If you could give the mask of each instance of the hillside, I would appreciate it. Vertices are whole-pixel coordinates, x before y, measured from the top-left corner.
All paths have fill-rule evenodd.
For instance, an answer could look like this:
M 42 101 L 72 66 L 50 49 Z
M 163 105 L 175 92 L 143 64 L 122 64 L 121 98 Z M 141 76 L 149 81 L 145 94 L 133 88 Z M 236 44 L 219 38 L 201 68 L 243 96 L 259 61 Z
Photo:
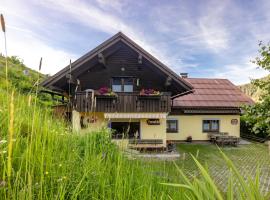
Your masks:
M 239 87 L 245 94 L 249 96 L 256 102 L 258 102 L 260 97 L 263 92 L 263 91 L 256 86 L 251 82 L 251 83 L 240 85 L 239 86 Z M 262 80 L 270 79 L 270 75 L 268 75 L 268 76 L 261 79 Z
M 45 75 L 42 74 L 29 68 L 24 65 L 22 60 L 15 56 L 10 56 L 12 57 L 8 57 L 8 74 L 9 86 L 13 87 L 17 90 L 23 93 L 27 93 L 30 92 L 37 81 L 39 76 L 40 79 L 44 79 Z M 0 86 L 4 88 L 5 88 L 6 84 L 5 65 L 5 57 L 4 57 L 0 55 Z

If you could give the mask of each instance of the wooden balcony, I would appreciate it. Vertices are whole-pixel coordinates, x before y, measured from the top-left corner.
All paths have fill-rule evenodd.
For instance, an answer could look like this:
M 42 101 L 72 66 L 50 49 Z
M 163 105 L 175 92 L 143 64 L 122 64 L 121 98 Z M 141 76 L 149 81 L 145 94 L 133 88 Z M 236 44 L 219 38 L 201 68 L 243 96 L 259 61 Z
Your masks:
M 137 93 L 118 93 L 117 96 L 111 97 L 113 96 L 104 96 L 96 95 L 96 103 L 93 103 L 95 105 L 94 112 L 124 112 L 122 113 L 129 112 L 171 112 L 171 94 L 167 92 L 163 92 L 160 96 L 141 96 Z M 92 103 L 93 100 L 91 94 L 86 95 L 86 92 L 77 92 L 76 97 L 74 101 L 75 109 L 79 112 L 90 112 Z

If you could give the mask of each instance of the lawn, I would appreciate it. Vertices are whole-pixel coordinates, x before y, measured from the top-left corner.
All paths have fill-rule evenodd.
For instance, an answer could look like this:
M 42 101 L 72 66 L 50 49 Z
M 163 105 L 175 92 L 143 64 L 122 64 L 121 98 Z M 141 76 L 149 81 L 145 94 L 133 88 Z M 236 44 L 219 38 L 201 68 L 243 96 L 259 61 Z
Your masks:
M 210 173 L 218 187 L 225 191 L 227 187 L 227 184 L 229 175 L 229 171 L 227 166 L 219 151 L 218 147 L 212 144 L 180 144 L 176 147 L 180 154 L 180 158 L 175 163 L 190 177 L 198 177 L 200 173 L 192 158 L 190 154 L 193 154 L 203 165 L 207 167 Z M 240 145 L 237 147 L 225 147 L 220 149 L 232 160 L 234 164 L 240 172 L 242 176 L 246 179 L 248 174 L 255 178 L 257 167 L 258 167 L 260 171 L 260 187 L 262 192 L 266 193 L 270 191 L 270 158 L 268 152 L 268 148 L 265 144 L 251 143 L 252 144 Z M 165 162 L 161 161 L 157 161 L 153 164 L 157 167 L 156 168 L 151 164 L 152 168 L 154 167 L 157 172 L 160 167 L 164 168 L 163 175 L 166 176 L 171 181 L 177 182 L 178 176 L 176 177 L 177 171 L 173 163 L 170 161 Z

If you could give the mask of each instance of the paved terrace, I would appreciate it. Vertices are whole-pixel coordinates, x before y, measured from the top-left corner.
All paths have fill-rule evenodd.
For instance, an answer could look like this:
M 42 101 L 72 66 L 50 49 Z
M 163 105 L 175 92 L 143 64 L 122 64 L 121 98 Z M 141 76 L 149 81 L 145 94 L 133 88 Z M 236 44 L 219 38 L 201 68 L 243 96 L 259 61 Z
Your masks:
M 225 147 L 221 149 L 233 162 L 239 171 L 246 179 L 250 176 L 254 178 L 256 174 L 257 166 L 259 166 L 260 172 L 260 187 L 262 192 L 266 193 L 270 191 L 270 157 L 269 153 L 268 148 L 265 144 L 244 144 L 237 147 Z M 220 188 L 224 188 L 224 192 L 226 190 L 229 173 L 227 166 L 216 148 L 212 145 L 195 145 L 187 146 L 189 144 L 179 145 L 180 156 L 183 161 L 178 161 L 178 164 L 183 167 L 184 171 L 191 176 L 198 175 L 199 173 L 196 167 L 193 163 L 193 159 L 191 157 L 188 153 L 188 150 L 191 149 L 191 152 L 195 155 L 198 154 L 198 158 L 202 164 L 203 163 L 208 166 L 211 175 Z M 196 153 L 194 154 L 194 150 Z

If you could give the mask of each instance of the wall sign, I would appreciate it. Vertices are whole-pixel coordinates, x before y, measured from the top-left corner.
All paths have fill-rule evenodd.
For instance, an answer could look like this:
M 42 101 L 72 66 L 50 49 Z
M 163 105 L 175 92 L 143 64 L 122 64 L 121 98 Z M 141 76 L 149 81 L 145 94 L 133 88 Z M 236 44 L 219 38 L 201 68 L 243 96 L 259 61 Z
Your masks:
M 238 119 L 232 119 L 231 122 L 232 125 L 237 125 L 238 123 Z
M 158 119 L 148 119 L 147 122 L 148 125 L 160 125 L 160 120 Z

